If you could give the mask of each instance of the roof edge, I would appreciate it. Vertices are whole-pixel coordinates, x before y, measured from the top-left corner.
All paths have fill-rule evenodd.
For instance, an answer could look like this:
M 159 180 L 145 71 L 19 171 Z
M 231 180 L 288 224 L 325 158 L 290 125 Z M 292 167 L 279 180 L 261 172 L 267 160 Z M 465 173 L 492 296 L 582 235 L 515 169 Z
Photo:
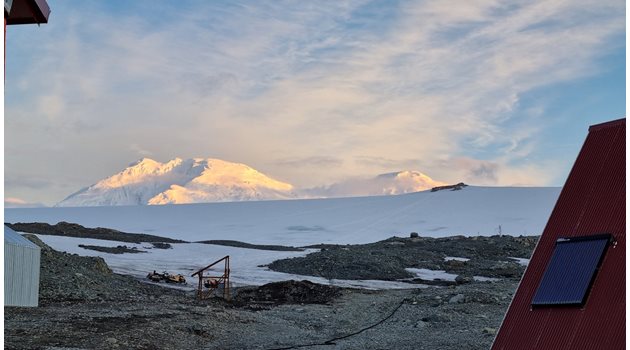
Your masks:
M 7 6 L 5 6 L 5 21 L 6 25 L 38 24 L 47 24 L 51 12 L 50 8 L 46 0 L 29 0 L 17 1 L 11 0 L 11 5 L 7 14 Z
M 623 124 L 624 126 L 625 124 L 626 118 L 622 118 L 620 119 L 614 120 L 598 124 L 592 125 L 588 128 L 589 132 L 611 127 L 619 126 Z
M 8 226 L 4 225 L 4 240 L 5 248 L 7 244 L 8 245 L 23 247 L 33 249 L 37 249 L 41 250 L 41 247 L 40 247 L 19 233 L 15 231 Z

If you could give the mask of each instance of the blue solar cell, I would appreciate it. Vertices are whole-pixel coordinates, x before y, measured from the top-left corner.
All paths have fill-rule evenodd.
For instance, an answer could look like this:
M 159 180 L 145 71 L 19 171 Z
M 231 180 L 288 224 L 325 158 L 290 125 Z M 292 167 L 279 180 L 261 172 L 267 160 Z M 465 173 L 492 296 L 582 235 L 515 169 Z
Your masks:
M 565 238 L 561 238 L 557 240 L 553 254 L 532 301 L 532 305 L 581 305 L 585 303 L 588 292 L 601 262 L 611 236 L 607 235 Z

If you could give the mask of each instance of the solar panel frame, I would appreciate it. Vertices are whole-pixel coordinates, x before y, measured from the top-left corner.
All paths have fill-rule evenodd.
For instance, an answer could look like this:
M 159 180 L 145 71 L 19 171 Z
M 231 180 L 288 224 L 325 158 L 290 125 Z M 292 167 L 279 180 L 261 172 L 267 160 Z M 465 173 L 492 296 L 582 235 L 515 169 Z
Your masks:
M 554 250 L 537 289 L 531 303 L 532 307 L 551 306 L 584 306 L 593 283 L 612 238 L 612 234 L 600 234 L 587 236 L 558 238 Z

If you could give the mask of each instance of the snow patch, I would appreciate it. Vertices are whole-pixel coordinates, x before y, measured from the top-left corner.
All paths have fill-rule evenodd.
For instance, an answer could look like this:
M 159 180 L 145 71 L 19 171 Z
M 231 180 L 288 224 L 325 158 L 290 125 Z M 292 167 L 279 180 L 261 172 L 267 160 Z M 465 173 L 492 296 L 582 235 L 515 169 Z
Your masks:
M 444 261 L 455 261 L 466 262 L 470 260 L 469 258 L 457 257 L 446 257 L 445 256 Z
M 458 275 L 454 274 L 447 273 L 446 271 L 438 270 L 434 270 L 419 268 L 406 268 L 405 270 L 416 275 L 416 277 L 420 278 L 424 280 L 430 280 L 454 281 Z
M 509 259 L 513 259 L 514 260 L 518 263 L 523 266 L 528 266 L 530 259 L 524 258 L 509 257 Z
M 473 276 L 473 280 L 476 281 L 482 282 L 495 281 L 499 281 L 499 279 L 497 278 L 488 277 L 480 276 Z

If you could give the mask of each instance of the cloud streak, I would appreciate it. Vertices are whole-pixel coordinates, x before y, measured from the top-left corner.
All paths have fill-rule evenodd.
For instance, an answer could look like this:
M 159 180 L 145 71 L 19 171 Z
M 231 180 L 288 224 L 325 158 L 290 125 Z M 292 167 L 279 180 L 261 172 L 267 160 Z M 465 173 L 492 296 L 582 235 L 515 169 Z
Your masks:
M 447 2 L 329 2 L 325 6 L 292 2 L 245 2 L 184 4 L 178 12 L 161 9 L 176 17 L 156 24 L 153 16 L 139 17 L 135 11 L 113 13 L 89 3 L 82 11 L 73 11 L 61 3 L 50 24 L 27 39 L 47 42 L 37 54 L 45 58 L 23 67 L 7 61 L 7 97 L 7 173 L 35 171 L 18 153 L 33 159 L 49 157 L 48 167 L 85 168 L 81 177 L 53 170 L 56 182 L 79 182 L 76 188 L 92 183 L 141 155 L 150 154 L 159 159 L 178 157 L 214 157 L 246 163 L 274 177 L 302 186 L 317 186 L 360 174 L 370 175 L 409 168 L 420 170 L 446 182 L 466 181 L 495 185 L 528 184 L 549 185 L 562 169 L 548 166 L 548 158 L 533 163 L 527 157 L 540 152 L 539 135 L 547 126 L 544 116 L 545 106 L 522 106 L 522 96 L 539 88 L 598 74 L 597 60 L 619 47 L 625 24 L 623 1 L 522 2 L 481 1 L 452 5 Z M 16 39 L 7 52 L 27 52 Z M 35 89 L 32 83 L 40 76 L 48 77 Z M 26 96 L 36 104 L 17 103 Z M 535 117 L 522 111 L 540 109 Z M 42 152 L 42 148 L 61 150 L 57 152 Z M 33 145 L 35 139 L 47 147 Z M 325 165 L 318 168 L 303 164 Z

